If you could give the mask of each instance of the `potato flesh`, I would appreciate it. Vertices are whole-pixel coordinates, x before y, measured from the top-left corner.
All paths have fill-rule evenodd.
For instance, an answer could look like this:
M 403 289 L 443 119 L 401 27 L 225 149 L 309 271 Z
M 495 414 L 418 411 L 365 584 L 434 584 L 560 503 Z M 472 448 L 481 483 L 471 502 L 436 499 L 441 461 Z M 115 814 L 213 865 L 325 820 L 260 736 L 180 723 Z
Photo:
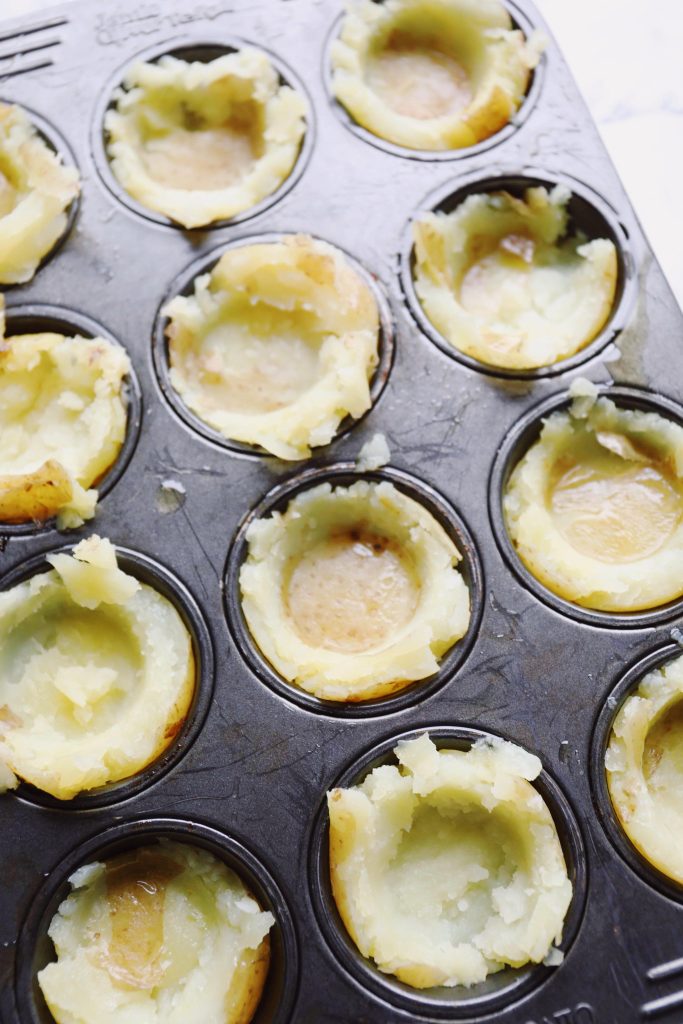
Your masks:
M 237 414 L 254 415 L 283 409 L 300 399 L 315 383 L 320 372 L 318 353 L 322 338 L 314 333 L 310 336 L 308 318 L 270 307 L 265 303 L 258 304 L 236 301 L 222 311 L 226 321 L 209 330 L 196 353 L 189 353 L 182 369 L 187 386 L 202 395 L 202 403 L 207 411 L 226 410 Z
M 623 703 L 614 720 L 605 757 L 606 776 L 611 800 L 625 833 L 641 854 L 659 870 L 677 882 L 683 885 L 683 853 L 680 840 L 683 823 L 683 658 L 679 656 L 647 674 Z
M 492 892 L 498 885 L 509 884 L 511 875 L 507 852 L 517 846 L 516 837 L 504 822 L 474 806 L 466 806 L 443 813 L 438 807 L 418 807 L 409 831 L 402 834 L 395 856 L 386 870 L 386 889 L 393 894 L 402 914 L 414 921 L 413 927 L 422 930 L 425 942 L 433 940 L 437 931 L 443 943 L 467 942 L 471 935 L 483 929 L 488 919 L 495 913 Z
M 15 207 L 18 199 L 18 194 L 16 189 L 0 167 L 0 218 L 5 216 L 11 212 Z
M 126 191 L 143 205 L 174 220 L 185 228 L 197 228 L 234 216 L 253 207 L 275 191 L 289 175 L 297 159 L 305 130 L 306 101 L 294 89 L 280 82 L 278 74 L 264 53 L 249 46 L 208 62 L 187 62 L 168 55 L 153 63 L 137 63 L 130 68 L 125 79 L 125 88 L 117 91 L 115 108 L 109 110 L 105 119 L 112 170 Z
M 568 213 L 569 191 L 558 185 L 551 192 L 542 187 L 527 189 L 522 199 L 503 192 L 470 195 L 450 213 L 425 214 L 414 221 L 415 257 L 414 279 L 417 293 L 427 316 L 441 335 L 457 349 L 487 365 L 513 369 L 529 369 L 552 364 L 581 350 L 599 334 L 610 316 L 616 293 L 618 268 L 616 248 L 610 239 L 588 239 L 579 232 L 572 232 Z
M 58 958 L 39 973 L 38 980 L 56 1024 L 67 1024 L 76 1019 L 83 1024 L 122 1024 L 133 1019 L 138 1022 L 163 1020 L 165 1024 L 249 1024 L 261 996 L 269 961 L 268 932 L 275 919 L 261 910 L 238 876 L 208 852 L 166 840 L 158 845 L 136 849 L 102 864 L 87 865 L 70 878 L 73 891 L 52 920 L 49 930 Z
M 653 725 L 647 733 L 643 758 L 643 771 L 649 788 L 655 790 L 666 800 L 676 804 L 679 812 L 683 814 L 683 699 L 667 710 Z
M 157 592 L 118 570 L 112 545 L 94 536 L 77 546 L 74 557 L 63 555 L 49 556 L 55 568 L 0 595 L 0 760 L 15 774 L 60 799 L 69 799 L 79 792 L 132 776 L 168 747 L 186 715 L 194 690 L 194 662 L 189 634 L 175 608 Z
M 49 253 L 67 227 L 67 211 L 80 189 L 77 170 L 62 164 L 61 159 L 37 133 L 25 112 L 18 106 L 0 103 L 0 284 L 25 283 L 33 277 L 42 259 Z
M 471 612 L 467 585 L 456 567 L 461 557 L 453 541 L 427 509 L 388 483 L 361 480 L 348 487 L 317 486 L 296 494 L 284 511 L 253 522 L 247 531 L 248 555 L 240 571 L 241 605 L 252 636 L 265 657 L 285 679 L 322 698 L 342 701 L 373 699 L 393 692 L 437 672 L 440 657 L 466 633 Z M 359 536 L 376 535 L 392 553 L 382 557 L 334 541 L 330 550 L 331 538 L 344 538 L 357 531 Z M 292 572 L 299 566 L 293 595 L 299 630 L 288 605 Z M 359 622 L 372 600 L 374 623 Z M 394 590 L 390 606 L 381 591 L 389 582 Z M 349 564 L 354 575 L 351 582 L 343 580 Z M 381 607 L 381 619 L 373 610 Z
M 532 279 L 535 244 L 533 238 L 520 233 L 510 233 L 501 237 L 493 250 L 480 257 L 476 256 L 462 276 L 459 288 L 459 297 L 464 308 L 471 312 L 499 319 L 507 315 L 506 305 L 510 306 L 509 295 L 515 296 L 519 303 L 528 306 L 532 306 L 534 288 Z
M 394 752 L 401 766 L 383 765 L 373 770 L 360 785 L 328 794 L 330 821 L 330 870 L 334 897 L 345 926 L 362 954 L 373 959 L 381 970 L 416 988 L 475 984 L 507 964 L 515 966 L 543 960 L 560 937 L 572 891 L 554 823 L 546 805 L 530 783 L 540 770 L 539 759 L 506 742 L 478 743 L 469 751 L 437 750 L 426 733 L 418 739 L 401 743 Z
M 344 105 L 356 122 L 377 136 L 407 148 L 440 151 L 471 146 L 501 130 L 521 103 L 527 88 L 531 69 L 538 60 L 538 45 L 526 42 L 521 32 L 514 30 L 507 9 L 495 0 L 475 3 L 466 0 L 386 0 L 380 5 L 365 0 L 348 7 L 340 34 L 332 45 L 333 87 L 336 98 Z
M 312 646 L 349 652 L 365 651 L 381 643 L 410 620 L 417 605 L 419 590 L 410 560 L 398 547 L 386 538 L 359 530 L 347 535 L 334 535 L 324 539 L 303 554 L 292 569 L 287 586 L 286 604 L 296 630 L 304 641 Z
M 380 51 L 369 62 L 367 78 L 370 87 L 396 112 L 405 116 L 420 119 L 430 119 L 444 116 L 467 106 L 473 97 L 467 73 L 454 57 L 434 46 L 422 45 L 400 37 L 390 41 L 390 45 Z
M 627 562 L 642 559 L 659 551 L 667 542 L 679 524 L 683 510 L 683 498 L 679 488 L 670 479 L 670 475 L 655 465 L 627 465 L 622 459 L 598 449 L 591 460 L 561 470 L 552 488 L 551 505 L 553 514 L 560 530 L 575 548 L 590 557 L 606 562 Z
M 522 561 L 536 578 L 556 594 L 585 607 L 614 612 L 634 611 L 657 607 L 683 594 L 683 428 L 655 412 L 621 409 L 607 398 L 576 393 L 570 412 L 553 413 L 544 423 L 540 437 L 517 463 L 504 489 L 503 508 L 509 535 Z
M 123 382 L 131 367 L 127 355 L 121 348 L 101 338 L 90 339 L 48 333 L 0 339 L 0 432 L 4 441 L 0 453 L 0 520 L 15 522 L 46 519 L 61 513 L 65 526 L 77 526 L 93 515 L 98 492 L 91 489 L 114 463 L 125 437 L 126 411 Z
M 218 128 L 190 130 L 183 128 L 173 129 L 163 136 L 150 138 L 144 145 L 144 162 L 150 177 L 169 188 L 189 190 L 219 190 L 233 185 L 246 176 L 256 158 L 255 146 L 249 132 L 245 129 L 227 124 Z
M 307 458 L 313 447 L 329 443 L 345 415 L 360 416 L 370 407 L 370 377 L 378 361 L 379 313 L 370 289 L 337 249 L 306 236 L 293 236 L 278 243 L 243 246 L 226 252 L 210 274 L 196 280 L 194 297 L 177 296 L 167 306 L 171 382 L 187 406 L 203 421 L 229 439 L 260 445 L 282 459 Z
M 164 976 L 162 957 L 164 938 L 164 909 L 166 887 L 181 871 L 180 866 L 157 852 L 150 850 L 139 850 L 108 862 L 106 866 L 106 898 L 109 913 L 110 937 L 106 953 L 101 962 L 111 977 L 135 988 L 144 989 L 155 988 Z

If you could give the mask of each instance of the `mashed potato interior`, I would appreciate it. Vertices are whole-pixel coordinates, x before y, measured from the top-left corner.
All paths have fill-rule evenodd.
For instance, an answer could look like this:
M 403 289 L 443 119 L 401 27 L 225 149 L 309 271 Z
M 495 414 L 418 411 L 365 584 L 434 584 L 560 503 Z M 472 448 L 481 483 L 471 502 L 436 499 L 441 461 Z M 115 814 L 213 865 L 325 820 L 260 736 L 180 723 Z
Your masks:
M 149 209 L 162 213 L 187 228 L 199 227 L 243 213 L 274 192 L 291 172 L 298 155 L 305 128 L 306 103 L 291 87 L 280 84 L 278 73 L 261 51 L 247 47 L 205 63 L 189 62 L 168 55 L 153 63 L 137 63 L 127 72 L 123 87 L 114 96 L 115 105 L 106 115 L 107 146 L 113 172 L 128 193 Z
M 541 44 L 538 37 L 526 42 L 521 32 L 514 29 L 505 7 L 495 0 L 386 0 L 380 4 L 364 0 L 349 4 L 340 34 L 332 48 L 333 87 L 335 95 L 358 123 L 379 137 L 409 148 L 439 151 L 471 146 L 502 129 L 521 104 L 528 87 L 531 71 L 538 61 Z
M 461 556 L 446 532 L 427 510 L 387 482 L 359 481 L 346 488 L 321 484 L 295 496 L 284 511 L 253 522 L 247 532 L 249 552 L 240 572 L 242 606 L 251 634 L 265 657 L 286 680 L 321 698 L 355 702 L 389 694 L 437 672 L 440 658 L 466 633 L 470 616 L 469 593 L 457 566 Z
M 683 824 L 683 658 L 679 657 L 646 675 L 634 693 L 628 696 L 615 718 L 605 758 L 605 765 L 610 796 L 624 831 L 641 854 L 660 871 L 678 883 L 683 884 L 683 852 L 679 841 Z
M 412 559 L 394 542 L 376 534 L 354 530 L 347 533 L 334 534 L 323 539 L 305 553 L 291 568 L 285 598 L 290 617 L 299 636 L 311 646 L 354 653 L 365 651 L 386 641 L 392 633 L 404 627 L 413 616 L 419 599 L 419 588 Z
M 28 282 L 34 275 L 42 259 L 51 251 L 66 229 L 68 208 L 80 191 L 78 172 L 73 168 L 64 166 L 61 160 L 37 133 L 25 112 L 18 106 L 0 102 L 0 284 L 16 284 Z
M 443 337 L 461 352 L 489 365 L 512 369 L 533 369 L 555 363 L 580 351 L 598 335 L 609 318 L 616 295 L 618 264 L 615 244 L 609 239 L 588 239 L 583 233 L 570 230 L 568 207 L 570 192 L 561 185 L 549 192 L 543 187 L 529 188 L 522 199 L 503 192 L 470 195 L 451 213 L 426 214 L 414 222 L 416 291 L 427 316 Z
M 58 514 L 60 527 L 75 527 L 94 515 L 97 493 L 94 487 L 114 462 L 125 439 L 126 421 L 124 379 L 130 371 L 130 361 L 122 348 L 101 338 L 67 337 L 54 333 L 26 334 L 5 338 L 0 315 L 0 507 L 0 521 L 10 522 L 43 521 Z
M 542 768 L 536 757 L 505 741 L 479 742 L 468 751 L 437 749 L 426 733 L 418 739 L 399 743 L 394 752 L 399 766 L 385 765 L 373 770 L 358 787 L 332 790 L 328 797 L 330 821 L 330 869 L 334 898 L 348 932 L 364 957 L 372 958 L 380 970 L 416 988 L 475 984 L 507 965 L 516 966 L 544 960 L 560 938 L 572 891 L 554 822 L 540 794 L 530 785 Z
M 48 929 L 58 957 L 40 972 L 37 979 L 56 1024 L 122 1024 L 162 1021 L 166 1024 L 249 1024 L 260 1000 L 269 965 L 269 930 L 275 921 L 271 914 L 262 910 L 235 873 L 207 851 L 165 839 L 157 845 L 139 848 L 81 868 L 70 878 L 72 892 L 60 906 Z
M 0 762 L 10 773 L 65 801 L 84 791 L 135 775 L 165 750 L 181 727 L 193 697 L 195 668 L 190 637 L 175 607 L 151 587 L 118 569 L 113 545 L 95 535 L 77 545 L 72 556 L 64 554 L 47 555 L 53 571 L 39 574 L 0 595 Z
M 370 378 L 378 360 L 379 315 L 373 293 L 337 249 L 307 236 L 291 236 L 281 242 L 256 244 L 227 250 L 210 274 L 197 278 L 193 297 L 177 296 L 165 307 L 171 382 L 187 406 L 208 425 L 230 439 L 259 445 L 280 458 L 291 460 L 308 457 L 312 448 L 329 443 L 346 414 L 359 418 L 370 406 Z
M 589 608 L 619 612 L 653 608 L 678 598 L 683 592 L 683 427 L 656 413 L 620 408 L 607 398 L 593 395 L 589 406 L 578 393 L 569 411 L 554 413 L 545 421 L 540 437 L 516 466 L 507 485 L 503 503 L 508 530 L 519 555 L 533 574 L 558 595 Z

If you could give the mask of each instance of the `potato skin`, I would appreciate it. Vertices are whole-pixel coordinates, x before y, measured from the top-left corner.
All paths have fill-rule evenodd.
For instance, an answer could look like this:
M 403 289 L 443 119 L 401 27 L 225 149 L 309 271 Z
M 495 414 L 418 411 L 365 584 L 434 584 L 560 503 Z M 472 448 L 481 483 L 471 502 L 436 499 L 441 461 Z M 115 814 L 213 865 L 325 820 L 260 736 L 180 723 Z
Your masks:
M 112 467 L 125 440 L 127 421 L 125 379 L 132 367 L 124 348 L 103 338 L 68 337 L 52 332 L 4 337 L 4 304 L 0 295 L 0 433 L 7 442 L 0 449 L 0 523 L 42 522 L 58 516 L 58 529 L 76 527 L 94 516 L 97 498 L 96 486 Z
M 226 1024 L 250 1024 L 261 999 L 270 965 L 270 937 L 266 935 L 257 950 L 245 950 L 234 974 L 232 983 L 226 999 Z
M 49 459 L 35 472 L 22 475 L 0 476 L 0 521 L 13 524 L 32 521 L 43 522 L 57 515 L 61 509 L 72 500 L 73 488 L 69 475 L 57 460 Z

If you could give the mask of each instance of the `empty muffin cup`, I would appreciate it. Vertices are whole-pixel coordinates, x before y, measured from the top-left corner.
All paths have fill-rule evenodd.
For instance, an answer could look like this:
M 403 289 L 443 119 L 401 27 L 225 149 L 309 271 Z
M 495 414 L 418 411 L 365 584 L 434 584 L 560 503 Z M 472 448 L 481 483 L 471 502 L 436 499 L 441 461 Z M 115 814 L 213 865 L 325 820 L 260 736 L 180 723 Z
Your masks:
M 307 103 L 299 92 L 283 82 L 275 66 L 263 51 L 246 45 L 207 60 L 201 59 L 201 48 L 196 48 L 199 59 L 185 59 L 181 52 L 166 54 L 151 62 L 138 61 L 127 70 L 104 118 L 106 149 L 114 177 L 133 200 L 154 213 L 161 214 L 185 228 L 205 227 L 251 210 L 280 188 L 297 161 L 306 129 Z
M 627 615 L 667 606 L 683 595 L 683 425 L 657 410 L 657 403 L 629 396 L 626 401 L 579 378 L 571 386 L 569 405 L 544 418 L 538 439 L 522 454 L 503 487 L 503 515 L 507 534 L 517 556 L 535 579 L 555 595 L 582 608 Z
M 468 0 L 385 0 L 381 3 L 364 0 L 348 6 L 339 35 L 331 47 L 333 94 L 359 125 L 379 138 L 413 150 L 444 151 L 473 146 L 501 130 L 521 106 L 542 46 L 537 36 L 525 41 L 523 33 L 514 27 L 507 9 L 496 0 L 476 4 Z

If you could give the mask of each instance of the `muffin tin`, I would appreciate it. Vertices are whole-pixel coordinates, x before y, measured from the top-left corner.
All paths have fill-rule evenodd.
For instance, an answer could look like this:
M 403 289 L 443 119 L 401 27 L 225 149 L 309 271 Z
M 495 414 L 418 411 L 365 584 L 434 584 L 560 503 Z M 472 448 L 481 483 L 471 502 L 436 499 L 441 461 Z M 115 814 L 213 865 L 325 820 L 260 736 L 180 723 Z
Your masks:
M 572 379 L 584 375 L 634 403 L 660 403 L 675 416 L 683 396 L 679 367 L 683 321 L 559 52 L 550 40 L 522 109 L 511 125 L 474 149 L 430 155 L 391 147 L 355 127 L 330 95 L 328 52 L 342 9 L 338 0 L 279 0 L 136 5 L 81 1 L 31 19 L 2 25 L 1 96 L 38 114 L 38 127 L 59 148 L 65 138 L 83 177 L 82 194 L 67 237 L 28 285 L 6 289 L 9 324 L 97 324 L 128 349 L 141 393 L 132 381 L 128 440 L 92 523 L 64 538 L 53 527 L 0 531 L 0 586 L 6 587 L 43 563 L 44 555 L 97 531 L 125 549 L 130 569 L 158 582 L 186 613 L 203 663 L 198 706 L 165 762 L 130 784 L 59 806 L 21 790 L 1 798 L 0 1019 L 6 1024 L 50 1024 L 34 978 L 49 952 L 44 930 L 75 866 L 98 856 L 167 835 L 210 848 L 237 869 L 276 916 L 274 959 L 256 1024 L 303 1024 L 496 1019 L 504 1024 L 626 1024 L 643 1020 L 680 1021 L 683 1011 L 683 894 L 637 856 L 616 824 L 600 770 L 606 732 L 619 704 L 651 664 L 683 644 L 680 602 L 645 617 L 589 616 L 550 600 L 525 575 L 501 533 L 500 490 L 511 461 L 532 436 L 539 414 L 564 401 Z M 549 800 L 576 884 L 561 965 L 505 972 L 470 990 L 401 991 L 360 958 L 335 923 L 324 871 L 325 792 L 340 780 L 355 780 L 390 752 L 397 737 L 426 729 L 444 744 L 465 744 L 480 732 L 503 736 L 540 755 L 545 770 L 538 784 Z M 360 447 L 378 431 L 387 435 L 392 465 L 373 474 L 408 486 L 449 525 L 463 550 L 475 607 L 471 630 L 437 676 L 396 699 L 334 710 L 271 678 L 240 621 L 236 587 L 246 518 L 315 480 L 351 478 Z M 370 275 L 386 306 L 383 361 L 370 412 L 304 465 L 285 464 L 245 446 L 227 446 L 194 426 L 168 401 L 157 313 L 172 289 L 188 284 L 188 269 L 209 266 L 228 245 L 295 232 L 309 233 L 342 248 Z M 410 217 L 500 178 L 566 183 L 606 221 L 620 249 L 620 299 L 606 334 L 550 373 L 501 374 L 468 362 L 429 336 L 410 296 Z M 242 41 L 265 48 L 286 80 L 303 89 L 310 106 L 308 131 L 296 169 L 279 192 L 245 218 L 188 233 L 133 206 L 110 181 L 102 141 L 102 116 L 123 69 L 131 60 L 174 52 L 208 59 Z M 539 14 L 526 2 L 508 5 L 516 23 L 545 30 Z

